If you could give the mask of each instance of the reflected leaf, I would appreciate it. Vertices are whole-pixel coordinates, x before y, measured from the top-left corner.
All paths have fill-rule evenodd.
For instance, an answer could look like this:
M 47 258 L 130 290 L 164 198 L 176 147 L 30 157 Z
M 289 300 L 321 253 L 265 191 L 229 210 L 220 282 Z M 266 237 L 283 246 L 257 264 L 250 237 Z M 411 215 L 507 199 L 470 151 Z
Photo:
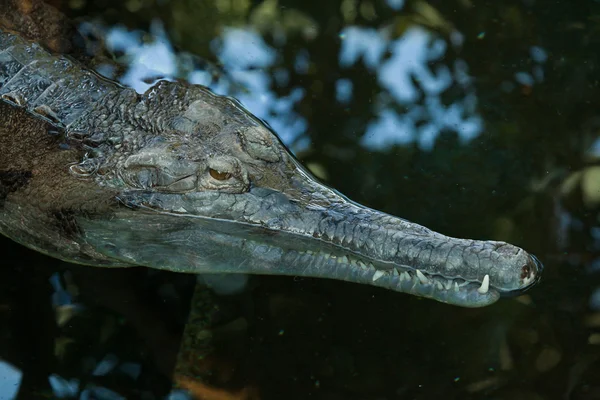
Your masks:
M 287 36 L 299 34 L 306 40 L 311 40 L 317 37 L 319 33 L 319 27 L 315 19 L 300 10 L 292 8 L 284 8 L 280 7 L 278 0 L 264 0 L 261 4 L 253 9 L 248 19 L 251 26 L 264 35 L 270 34 Z
M 139 363 L 135 363 L 125 362 L 119 366 L 119 370 L 130 377 L 135 380 L 137 380 L 141 373 L 142 368 L 140 364 Z
M 95 367 L 91 374 L 94 376 L 102 376 L 106 375 L 112 371 L 118 364 L 119 360 L 117 356 L 113 354 L 107 354 Z
M 542 350 L 536 359 L 535 363 L 536 369 L 540 372 L 546 372 L 556 367 L 562 358 L 562 354 L 557 348 L 547 347 Z
M 54 395 L 58 398 L 66 398 L 73 397 L 77 395 L 79 391 L 79 380 L 75 379 L 68 380 L 56 374 L 53 374 L 49 376 L 48 380 L 51 387 Z
M 118 323 L 115 317 L 111 315 L 107 315 L 101 325 L 100 330 L 100 343 L 104 343 L 108 341 L 118 330 Z
M 0 359 L 0 398 L 8 400 L 16 399 L 21 384 L 23 372 L 11 364 L 7 362 Z
M 59 327 L 63 327 L 75 316 L 81 311 L 81 307 L 78 305 L 65 305 L 56 307 L 55 311 L 56 315 L 56 322 Z
M 126 398 L 116 392 L 106 388 L 92 385 L 92 386 L 85 389 L 81 394 L 79 399 L 82 400 L 126 400 Z
M 588 338 L 588 343 L 592 345 L 600 345 L 600 333 L 592 333 Z
M 62 336 L 55 339 L 54 351 L 54 355 L 59 359 L 65 359 L 68 353 L 70 345 L 75 343 L 75 339 L 68 337 Z
M 600 205 L 600 166 L 596 166 L 594 167 L 590 167 L 584 170 L 582 174 L 581 183 L 582 192 L 584 204 L 589 208 L 594 208 Z
M 325 181 L 328 179 L 328 175 L 326 170 L 324 166 L 318 163 L 309 163 L 305 165 L 314 175 L 320 179 Z
M 448 34 L 454 30 L 453 24 L 444 17 L 437 9 L 427 2 L 422 0 L 418 0 L 412 5 L 415 12 L 414 21 L 433 30 L 439 31 L 443 33 Z

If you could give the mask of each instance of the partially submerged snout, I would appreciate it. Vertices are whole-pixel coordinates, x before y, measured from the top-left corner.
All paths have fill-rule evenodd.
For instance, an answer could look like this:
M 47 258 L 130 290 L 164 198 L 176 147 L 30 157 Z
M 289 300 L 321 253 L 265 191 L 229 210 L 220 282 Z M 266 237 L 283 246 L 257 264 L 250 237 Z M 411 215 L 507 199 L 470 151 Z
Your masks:
M 539 280 L 542 266 L 537 259 L 518 247 L 502 242 L 459 239 L 445 236 L 413 223 L 348 202 L 343 202 L 318 211 L 321 215 L 307 218 L 316 222 L 313 228 L 305 223 L 305 234 L 313 237 L 302 245 L 307 250 L 292 263 L 287 263 L 280 269 L 280 273 L 326 277 L 373 285 L 465 307 L 478 307 L 492 304 L 502 295 L 512 295 L 521 293 Z M 278 230 L 298 232 L 306 219 L 295 218 L 287 223 L 279 222 Z M 305 210 L 304 213 L 316 212 Z
M 500 296 L 519 295 L 538 281 L 542 268 L 541 264 L 535 257 L 512 245 L 500 242 L 470 241 L 446 237 L 447 244 L 454 248 L 448 251 L 446 246 L 441 246 L 441 262 L 423 262 L 417 257 L 410 263 L 400 265 L 394 264 L 390 270 L 374 269 L 365 275 L 366 281 L 371 280 L 374 285 L 433 299 L 446 303 L 467 307 L 479 307 L 491 304 L 498 300 Z M 501 254 L 507 250 L 514 251 L 514 255 Z M 430 245 L 421 242 L 425 247 Z M 433 241 L 439 241 L 439 237 Z

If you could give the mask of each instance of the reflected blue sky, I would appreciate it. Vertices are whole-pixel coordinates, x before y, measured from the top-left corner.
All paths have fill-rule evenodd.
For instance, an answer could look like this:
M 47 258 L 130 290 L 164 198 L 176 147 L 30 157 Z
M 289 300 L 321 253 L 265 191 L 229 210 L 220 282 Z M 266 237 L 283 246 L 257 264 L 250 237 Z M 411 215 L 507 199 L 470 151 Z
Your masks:
M 531 87 L 544 81 L 544 65 L 548 57 L 546 51 L 542 48 L 538 46 L 531 46 L 529 53 L 529 58 L 531 62 L 530 69 L 526 70 L 518 71 L 514 74 L 514 80 L 518 85 Z M 509 91 L 515 89 L 514 85 L 504 85 L 508 92 Z
M 399 11 L 404 5 L 405 0 L 386 0 L 387 5 L 391 8 L 396 11 Z
M 432 70 L 427 64 L 443 59 L 447 50 L 447 43 L 443 40 L 435 37 L 423 28 L 410 28 L 399 38 L 391 41 L 386 37 L 386 31 L 355 27 L 348 27 L 341 33 L 342 45 L 340 56 L 340 65 L 348 67 L 360 62 L 375 73 L 382 88 L 386 90 L 396 102 L 391 104 L 381 101 L 375 101 L 376 119 L 369 124 L 361 143 L 370 150 L 384 150 L 392 145 L 406 145 L 416 141 L 423 150 L 431 149 L 440 133 L 445 130 L 456 131 L 463 142 L 469 141 L 481 133 L 483 126 L 482 120 L 476 112 L 477 101 L 466 63 L 460 59 L 451 66 L 441 64 Z M 440 96 L 454 84 L 460 85 L 465 93 L 464 97 L 457 99 L 450 105 L 443 105 Z M 396 105 L 408 106 L 408 111 L 402 114 L 396 111 Z M 389 56 L 384 60 L 382 55 L 389 51 Z
M 339 64 L 343 67 L 348 67 L 353 65 L 360 59 L 369 69 L 373 70 L 377 68 L 380 64 L 381 59 L 387 46 L 387 41 L 383 38 L 381 33 L 372 28 L 367 28 L 351 26 L 343 29 L 339 36 L 342 41 L 342 45 L 339 57 Z
M 143 93 L 154 84 L 155 78 L 173 79 L 178 76 L 177 61 L 173 47 L 167 37 L 162 25 L 159 21 L 154 21 L 151 26 L 152 41 L 142 41 L 142 33 L 138 31 L 129 31 L 121 26 L 116 26 L 108 30 L 106 37 L 106 44 L 109 51 L 123 53 L 128 66 L 126 73 L 120 79 L 120 83 L 133 88 L 139 93 Z
M 596 138 L 589 150 L 590 155 L 597 158 L 600 158 L 600 138 L 597 139 Z
M 422 150 L 431 150 L 442 131 L 455 131 L 462 143 L 466 143 L 483 133 L 484 123 L 478 112 L 478 100 L 475 87 L 466 62 L 460 59 L 445 61 L 449 46 L 460 47 L 465 39 L 458 31 L 451 34 L 450 43 L 420 27 L 409 28 L 400 38 L 391 39 L 389 30 L 350 26 L 339 32 L 340 44 L 339 65 L 348 68 L 360 63 L 376 77 L 383 92 L 372 101 L 374 118 L 368 124 L 360 142 L 366 149 L 380 151 L 395 145 L 409 145 L 416 142 Z M 151 41 L 143 32 L 129 30 L 119 26 L 108 28 L 106 35 L 106 44 L 110 50 L 122 53 L 128 67 L 120 82 L 142 93 L 159 79 L 184 79 L 192 83 L 206 85 L 217 93 L 237 98 L 251 113 L 267 122 L 293 151 L 305 150 L 311 145 L 305 134 L 308 128 L 307 122 L 294 108 L 306 95 L 304 88 L 293 88 L 288 96 L 280 96 L 273 91 L 273 87 L 287 84 L 290 73 L 278 64 L 277 51 L 265 42 L 260 34 L 249 27 L 226 28 L 210 45 L 223 68 L 221 75 L 198 67 L 189 68 L 188 55 L 175 52 L 161 23 L 154 20 L 150 30 Z M 506 82 L 501 88 L 510 92 L 518 85 L 530 86 L 543 81 L 543 66 L 548 56 L 540 46 L 530 48 L 531 70 L 516 72 L 513 82 Z M 343 106 L 351 103 L 354 84 L 348 77 L 336 80 L 336 100 Z M 297 73 L 306 74 L 310 65 L 310 53 L 301 49 L 297 51 L 294 68 Z M 442 102 L 442 97 L 448 90 L 458 88 L 460 94 L 449 103 Z M 402 9 L 404 2 L 397 0 L 388 0 L 388 5 L 394 9 Z M 110 76 L 112 71 L 106 66 L 100 66 L 98 71 Z
M 0 400 L 11 400 L 15 398 L 19 390 L 22 379 L 22 372 L 17 368 L 11 364 L 4 361 L 0 360 Z

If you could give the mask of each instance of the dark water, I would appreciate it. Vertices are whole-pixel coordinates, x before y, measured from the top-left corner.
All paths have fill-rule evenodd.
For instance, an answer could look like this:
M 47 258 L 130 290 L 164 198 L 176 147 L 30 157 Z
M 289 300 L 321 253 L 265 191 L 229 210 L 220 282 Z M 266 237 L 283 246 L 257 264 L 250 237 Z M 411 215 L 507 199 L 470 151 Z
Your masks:
M 280 277 L 252 277 L 233 295 L 214 294 L 208 301 L 214 314 L 213 351 L 198 360 L 204 370 L 194 389 L 206 399 L 346 399 L 351 400 L 436 399 L 600 399 L 600 73 L 600 3 L 595 1 L 457 1 L 347 0 L 340 1 L 160 0 L 96 1 L 76 0 L 53 3 L 77 22 L 84 35 L 124 68 L 116 69 L 99 59 L 96 69 L 142 91 L 158 78 L 184 78 L 236 97 L 251 111 L 268 122 L 310 170 L 352 199 L 452 236 L 510 241 L 537 255 L 545 265 L 543 282 L 525 295 L 481 309 L 463 309 L 373 288 L 331 281 Z M 172 389 L 171 371 L 189 311 L 195 277 L 142 269 L 106 270 L 71 265 L 41 256 L 2 238 L 2 267 L 0 271 L 0 357 L 15 368 L 10 374 L 4 361 L 0 373 L 0 399 L 10 398 L 18 385 L 20 398 L 164 399 Z M 215 276 L 209 280 L 219 291 L 235 283 Z

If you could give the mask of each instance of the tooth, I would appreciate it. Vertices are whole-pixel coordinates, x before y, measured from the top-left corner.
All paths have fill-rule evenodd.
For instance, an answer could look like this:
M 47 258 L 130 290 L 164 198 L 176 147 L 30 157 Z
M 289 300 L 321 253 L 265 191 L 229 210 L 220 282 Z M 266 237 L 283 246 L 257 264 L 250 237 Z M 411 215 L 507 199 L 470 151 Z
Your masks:
M 397 269 L 393 268 L 392 269 L 392 275 L 395 276 L 399 276 L 399 273 Z
M 411 279 L 410 274 L 407 272 L 402 272 L 400 275 L 400 280 L 402 281 L 406 280 L 410 281 Z
M 348 264 L 349 262 L 348 257 L 346 256 L 341 256 L 343 257 L 339 257 L 337 261 L 339 263 Z
M 452 285 L 453 281 L 449 279 L 448 279 L 446 283 L 445 288 L 446 290 L 450 290 L 452 287 Z
M 478 287 L 478 292 L 481 294 L 485 294 L 488 292 L 489 288 L 489 275 L 486 274 L 480 287 L 479 289 Z
M 371 263 L 369 263 L 368 268 L 374 270 L 376 269 L 374 265 Z
M 421 283 L 424 284 L 430 283 L 427 277 L 419 270 L 417 268 L 416 273 L 416 275 Z
M 459 291 L 459 287 L 457 282 L 455 280 L 454 283 L 454 291 L 457 292 Z
M 384 275 L 384 272 L 380 270 L 377 270 L 373 276 L 372 279 L 373 282 L 377 281 L 380 278 Z
M 437 281 L 435 281 L 435 283 L 436 287 L 440 290 L 443 290 L 444 288 L 441 282 Z

